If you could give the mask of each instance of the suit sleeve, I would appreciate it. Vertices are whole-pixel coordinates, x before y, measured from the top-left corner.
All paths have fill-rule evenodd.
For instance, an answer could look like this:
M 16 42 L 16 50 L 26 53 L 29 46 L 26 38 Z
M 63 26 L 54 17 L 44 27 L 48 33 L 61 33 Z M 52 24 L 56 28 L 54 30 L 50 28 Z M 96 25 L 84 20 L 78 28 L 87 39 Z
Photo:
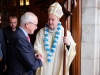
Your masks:
M 1 47 L 1 42 L 0 45 L 0 56 L 2 59 L 3 55 Z
M 5 44 L 3 36 L 3 32 L 4 31 L 0 30 L 0 47 L 1 51 L 2 61 L 0 63 L 0 68 L 4 68 L 4 66 L 6 63 L 6 51 Z
M 5 46 L 5 43 L 3 35 L 3 31 L 1 29 L 0 32 L 0 48 L 2 52 L 1 52 L 4 56 L 5 53 L 5 48 L 6 50 Z M 3 55 L 2 57 L 4 57 Z
M 19 40 L 18 38 L 16 45 L 16 49 L 18 50 L 18 54 L 17 55 L 19 56 L 17 56 L 19 60 L 27 69 L 31 70 L 35 70 L 40 67 L 42 66 L 42 61 L 40 59 L 36 59 L 35 56 L 32 46 L 26 39 L 22 38 L 20 38 Z

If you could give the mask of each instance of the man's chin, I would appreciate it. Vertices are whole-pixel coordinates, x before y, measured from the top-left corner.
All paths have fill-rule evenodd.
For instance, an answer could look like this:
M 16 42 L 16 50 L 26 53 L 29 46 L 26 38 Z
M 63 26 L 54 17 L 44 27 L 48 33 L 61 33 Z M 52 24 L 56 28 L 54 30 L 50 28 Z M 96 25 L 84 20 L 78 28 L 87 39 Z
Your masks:
M 50 26 L 49 27 L 50 29 L 54 29 L 54 27 Z
M 13 28 L 11 29 L 17 29 L 15 28 L 11 27 Z
M 31 32 L 30 35 L 34 34 L 34 32 Z

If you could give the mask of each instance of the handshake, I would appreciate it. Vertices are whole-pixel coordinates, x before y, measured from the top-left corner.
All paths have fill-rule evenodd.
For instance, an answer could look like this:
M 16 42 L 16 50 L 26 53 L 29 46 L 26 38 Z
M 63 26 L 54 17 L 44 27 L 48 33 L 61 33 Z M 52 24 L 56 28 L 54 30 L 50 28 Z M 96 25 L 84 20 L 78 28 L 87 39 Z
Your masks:
M 35 54 L 36 59 L 41 59 L 42 63 L 44 62 L 44 58 L 42 54 Z

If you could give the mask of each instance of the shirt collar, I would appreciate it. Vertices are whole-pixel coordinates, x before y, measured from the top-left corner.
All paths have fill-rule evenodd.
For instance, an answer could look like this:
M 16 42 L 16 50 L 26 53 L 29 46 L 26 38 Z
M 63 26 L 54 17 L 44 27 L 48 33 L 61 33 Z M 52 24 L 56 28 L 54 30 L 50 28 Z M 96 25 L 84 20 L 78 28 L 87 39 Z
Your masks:
M 18 27 L 24 32 L 25 36 L 28 36 L 27 32 L 21 27 Z

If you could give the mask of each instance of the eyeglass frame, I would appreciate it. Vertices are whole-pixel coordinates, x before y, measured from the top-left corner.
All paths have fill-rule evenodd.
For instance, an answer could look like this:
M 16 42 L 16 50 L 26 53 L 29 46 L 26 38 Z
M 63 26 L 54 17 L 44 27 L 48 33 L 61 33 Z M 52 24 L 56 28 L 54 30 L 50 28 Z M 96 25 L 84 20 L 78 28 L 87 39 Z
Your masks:
M 36 26 L 38 25 L 31 22 L 28 22 L 35 25 Z

